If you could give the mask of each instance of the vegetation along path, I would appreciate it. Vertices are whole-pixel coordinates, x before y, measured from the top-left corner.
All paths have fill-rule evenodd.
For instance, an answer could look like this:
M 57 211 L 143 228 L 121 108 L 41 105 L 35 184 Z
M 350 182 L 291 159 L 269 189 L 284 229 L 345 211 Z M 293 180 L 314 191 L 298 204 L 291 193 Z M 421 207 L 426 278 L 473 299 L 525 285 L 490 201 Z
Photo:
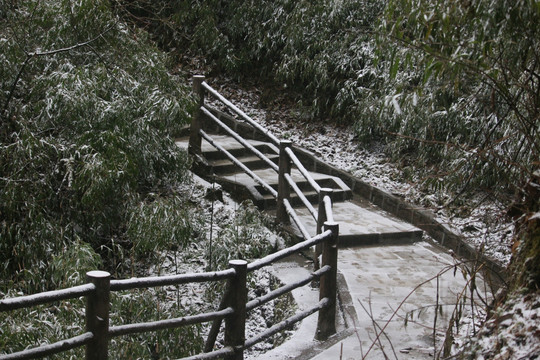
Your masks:
M 300 192 L 286 193 L 295 211 L 282 219 L 288 229 L 297 237 L 314 236 L 317 232 L 317 212 L 325 211 L 319 205 L 320 193 L 331 193 L 333 220 L 340 224 L 339 270 L 341 274 L 340 299 L 342 314 L 336 337 L 323 343 L 314 341 L 315 319 L 306 319 L 294 337 L 286 344 L 266 354 L 265 358 L 281 358 L 285 357 L 326 359 L 331 358 L 399 358 L 422 359 L 449 352 L 452 341 L 452 330 L 449 324 L 459 317 L 468 318 L 465 331 L 475 332 L 475 318 L 483 315 L 482 304 L 490 301 L 493 288 L 476 274 L 475 264 L 458 260 L 452 252 L 425 238 L 421 230 L 381 209 L 352 191 L 348 181 L 328 173 L 328 168 L 305 150 L 297 149 L 298 158 L 302 159 L 302 167 L 287 166 L 290 176 Z M 201 120 L 203 139 L 193 141 L 194 133 L 201 125 L 192 123 L 191 133 L 177 139 L 177 145 L 191 151 L 195 159 L 195 171 L 220 185 L 241 199 L 250 199 L 259 207 L 280 217 L 279 201 L 275 198 L 280 191 L 279 181 L 281 164 L 279 147 L 290 146 L 289 142 L 277 140 L 261 127 L 253 131 L 252 120 L 242 121 L 207 105 L 201 92 L 201 111 L 193 118 Z M 308 270 L 290 262 L 275 266 L 274 272 L 285 283 L 293 282 Z M 299 308 L 310 306 L 317 301 L 316 294 L 302 290 L 295 293 Z M 246 117 L 240 109 L 220 98 L 242 117 Z M 295 225 L 295 216 L 301 225 Z M 468 286 L 475 282 L 475 289 Z

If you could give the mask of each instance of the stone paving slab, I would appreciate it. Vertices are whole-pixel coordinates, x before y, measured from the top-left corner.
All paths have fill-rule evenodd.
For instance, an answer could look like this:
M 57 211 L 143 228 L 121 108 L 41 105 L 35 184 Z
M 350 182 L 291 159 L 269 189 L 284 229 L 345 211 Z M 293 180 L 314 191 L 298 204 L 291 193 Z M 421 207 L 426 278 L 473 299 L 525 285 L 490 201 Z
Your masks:
M 326 350 L 314 358 L 318 360 L 331 359 L 361 359 L 374 342 L 375 332 L 372 317 L 380 327 L 388 326 L 385 331 L 387 337 L 382 338 L 380 344 L 376 344 L 370 352 L 367 359 L 385 359 L 383 351 L 391 358 L 404 359 L 433 359 L 433 340 L 434 314 L 437 295 L 443 311 L 438 312 L 435 337 L 442 340 L 457 299 L 465 287 L 466 281 L 459 270 L 454 276 L 453 265 L 455 260 L 439 247 L 427 242 L 419 242 L 415 244 L 383 246 L 371 246 L 340 249 L 339 256 L 339 270 L 344 274 L 359 319 L 355 327 L 357 334 Z M 414 321 L 405 322 L 406 313 L 414 310 Z M 478 287 L 483 288 L 483 282 L 478 279 Z M 442 344 L 438 343 L 437 352 Z M 438 281 L 436 277 L 440 274 Z
M 357 246 L 340 249 L 338 255 L 339 261 L 338 270 L 346 282 L 345 286 L 339 286 L 340 298 L 347 292 L 355 309 L 339 317 L 337 326 L 338 334 L 325 342 L 314 340 L 317 318 L 313 315 L 303 320 L 296 332 L 285 344 L 265 354 L 257 356 L 257 360 L 290 359 L 309 359 L 322 360 L 333 359 L 354 360 L 366 358 L 372 360 L 386 359 L 415 360 L 433 359 L 433 342 L 434 312 L 437 295 L 442 309 L 438 314 L 435 337 L 439 340 L 436 351 L 440 350 L 447 326 L 458 297 L 465 287 L 467 282 L 458 270 L 455 275 L 453 269 L 454 259 L 445 249 L 426 241 L 402 245 L 372 246 Z M 273 266 L 273 272 L 285 284 L 293 282 L 304 276 L 310 271 L 311 265 L 293 260 L 285 260 Z M 308 308 L 318 301 L 318 294 L 316 290 L 305 287 L 292 292 L 300 310 Z M 376 334 L 373 320 L 379 329 L 385 327 L 385 334 L 378 343 L 374 341 Z M 413 311 L 414 318 L 405 323 L 406 313 Z M 482 289 L 486 286 L 479 277 L 476 284 Z M 349 328 L 344 330 L 343 322 L 346 317 Z M 487 292 L 486 297 L 489 302 L 491 294 Z M 436 278 L 439 273 L 438 283 Z

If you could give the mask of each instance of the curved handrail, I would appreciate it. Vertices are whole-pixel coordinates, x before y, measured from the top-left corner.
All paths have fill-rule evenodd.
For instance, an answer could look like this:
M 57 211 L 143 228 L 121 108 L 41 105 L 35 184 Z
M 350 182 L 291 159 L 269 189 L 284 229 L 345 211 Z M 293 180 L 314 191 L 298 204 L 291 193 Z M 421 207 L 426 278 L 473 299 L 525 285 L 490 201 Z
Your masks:
M 331 199 L 327 194 L 323 199 L 326 217 L 326 220 L 330 222 L 334 222 L 332 206 L 332 201 Z

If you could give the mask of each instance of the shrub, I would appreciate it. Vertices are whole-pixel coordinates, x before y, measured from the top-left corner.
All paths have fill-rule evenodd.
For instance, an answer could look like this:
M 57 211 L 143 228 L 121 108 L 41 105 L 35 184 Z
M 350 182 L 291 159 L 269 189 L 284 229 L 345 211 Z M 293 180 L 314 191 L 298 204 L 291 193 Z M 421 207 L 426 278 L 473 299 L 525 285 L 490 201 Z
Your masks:
M 165 193 L 187 179 L 187 156 L 176 147 L 169 135 L 186 123 L 191 104 L 186 88 L 168 73 L 164 57 L 147 40 L 143 32 L 127 28 L 112 13 L 107 1 L 29 1 L 2 2 L 2 15 L 7 19 L 0 24 L 0 59 L 0 99 L 2 122 L 0 126 L 0 215 L 0 259 L 3 263 L 2 279 L 25 280 L 25 289 L 32 292 L 47 289 L 53 285 L 52 278 L 44 278 L 58 253 L 80 242 L 91 244 L 94 251 L 110 244 L 113 239 L 123 237 L 130 214 L 150 192 Z

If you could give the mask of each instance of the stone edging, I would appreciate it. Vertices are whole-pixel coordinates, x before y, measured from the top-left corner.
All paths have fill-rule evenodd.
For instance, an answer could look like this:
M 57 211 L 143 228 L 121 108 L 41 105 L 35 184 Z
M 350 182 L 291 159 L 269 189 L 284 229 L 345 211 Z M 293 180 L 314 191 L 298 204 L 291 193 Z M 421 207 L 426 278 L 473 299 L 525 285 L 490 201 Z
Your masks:
M 440 245 L 452 250 L 459 257 L 478 260 L 482 262 L 488 267 L 491 272 L 501 275 L 504 279 L 506 270 L 498 263 L 484 255 L 479 253 L 460 236 L 454 233 L 449 227 L 442 224 L 435 219 L 435 215 L 430 210 L 412 205 L 397 197 L 367 183 L 347 172 L 336 168 L 323 162 L 317 158 L 310 152 L 304 149 L 295 147 L 294 149 L 297 156 L 304 166 L 309 170 L 327 174 L 341 178 L 351 189 L 353 193 L 369 201 L 383 210 L 388 212 L 402 220 L 407 222 L 423 230 L 439 243 Z

